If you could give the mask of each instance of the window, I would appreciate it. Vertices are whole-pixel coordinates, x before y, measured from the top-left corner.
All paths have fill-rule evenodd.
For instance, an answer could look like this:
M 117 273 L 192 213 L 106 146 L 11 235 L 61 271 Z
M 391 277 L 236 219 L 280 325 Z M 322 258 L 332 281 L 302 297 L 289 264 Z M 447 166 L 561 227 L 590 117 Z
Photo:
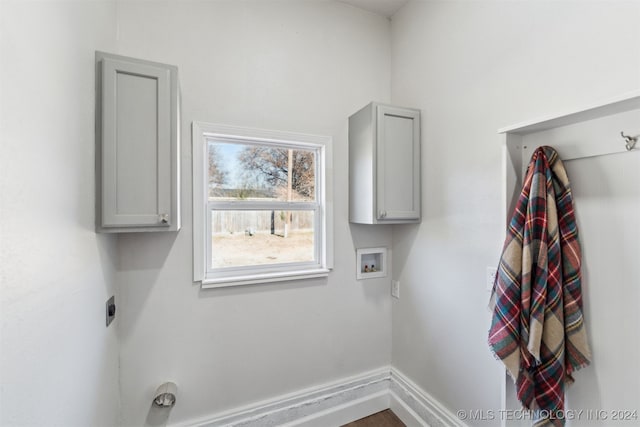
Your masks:
M 194 280 L 202 282 L 203 287 L 218 287 L 327 276 L 331 265 L 331 222 L 330 201 L 326 175 L 329 170 L 331 138 L 319 136 L 193 122 L 194 225 Z

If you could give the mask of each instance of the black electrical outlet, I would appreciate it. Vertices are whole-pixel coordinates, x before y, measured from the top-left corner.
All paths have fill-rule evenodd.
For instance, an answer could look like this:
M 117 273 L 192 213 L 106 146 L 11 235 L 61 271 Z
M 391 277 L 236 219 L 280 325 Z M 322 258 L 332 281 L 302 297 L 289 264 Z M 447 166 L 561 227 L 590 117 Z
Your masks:
M 106 326 L 108 327 L 115 317 L 116 311 L 115 299 L 114 296 L 111 296 L 106 303 Z

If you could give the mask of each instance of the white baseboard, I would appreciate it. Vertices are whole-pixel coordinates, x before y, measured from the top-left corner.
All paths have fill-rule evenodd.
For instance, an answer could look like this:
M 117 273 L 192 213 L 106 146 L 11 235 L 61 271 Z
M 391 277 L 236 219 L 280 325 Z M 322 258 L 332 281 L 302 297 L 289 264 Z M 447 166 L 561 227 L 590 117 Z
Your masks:
M 336 406 L 292 422 L 282 425 L 282 427 L 317 427 L 340 426 L 376 413 L 384 410 L 390 407 L 390 398 L 388 390 L 383 390 L 368 396 Z
M 322 427 L 337 426 L 388 408 L 388 396 L 379 397 L 378 393 L 387 394 L 390 386 L 390 367 L 386 367 L 355 376 L 342 379 L 338 381 L 306 389 L 222 413 L 216 414 L 210 417 L 176 425 L 194 427 L 237 427 L 294 426 L 305 426 L 321 425 Z M 337 424 L 330 422 L 321 422 L 323 417 L 329 420 L 336 420 Z
M 391 401 L 392 405 L 391 409 L 395 412 L 402 421 L 408 426 L 447 427 L 469 427 L 440 402 L 409 379 L 402 373 L 395 368 L 391 368 L 390 392 L 393 397 Z
M 408 427 L 430 427 L 425 420 L 424 420 L 412 409 L 401 399 L 397 396 L 394 392 L 390 391 L 390 408 L 395 415 Z
M 292 427 L 337 427 L 389 408 L 409 427 L 467 427 L 440 403 L 394 368 L 387 367 L 335 382 L 303 390 L 201 419 L 175 425 L 194 427 L 264 427 L 269 426 Z

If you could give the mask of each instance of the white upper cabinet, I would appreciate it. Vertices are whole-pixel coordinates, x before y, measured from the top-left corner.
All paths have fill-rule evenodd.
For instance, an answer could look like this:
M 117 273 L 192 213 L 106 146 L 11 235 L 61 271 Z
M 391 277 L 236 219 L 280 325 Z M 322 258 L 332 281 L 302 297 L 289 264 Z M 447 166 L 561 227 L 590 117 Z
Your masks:
M 366 224 L 386 224 L 417 223 L 421 220 L 420 175 L 420 110 L 405 108 L 376 103 L 370 103 L 349 118 L 349 182 L 350 222 Z
M 96 110 L 97 130 L 96 160 L 97 172 L 97 232 L 176 231 L 180 229 L 179 196 L 179 119 L 178 69 L 174 66 L 97 52 L 97 106 Z

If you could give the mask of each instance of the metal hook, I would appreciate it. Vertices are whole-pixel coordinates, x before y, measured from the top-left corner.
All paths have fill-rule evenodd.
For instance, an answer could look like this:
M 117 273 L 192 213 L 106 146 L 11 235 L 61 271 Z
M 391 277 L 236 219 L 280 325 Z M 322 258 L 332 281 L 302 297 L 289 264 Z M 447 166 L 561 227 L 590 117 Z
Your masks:
M 625 146 L 627 150 L 627 151 L 631 151 L 635 146 L 636 143 L 638 139 L 637 137 L 633 137 L 628 135 L 624 135 L 624 131 L 620 131 L 622 137 L 625 141 L 626 142 Z

